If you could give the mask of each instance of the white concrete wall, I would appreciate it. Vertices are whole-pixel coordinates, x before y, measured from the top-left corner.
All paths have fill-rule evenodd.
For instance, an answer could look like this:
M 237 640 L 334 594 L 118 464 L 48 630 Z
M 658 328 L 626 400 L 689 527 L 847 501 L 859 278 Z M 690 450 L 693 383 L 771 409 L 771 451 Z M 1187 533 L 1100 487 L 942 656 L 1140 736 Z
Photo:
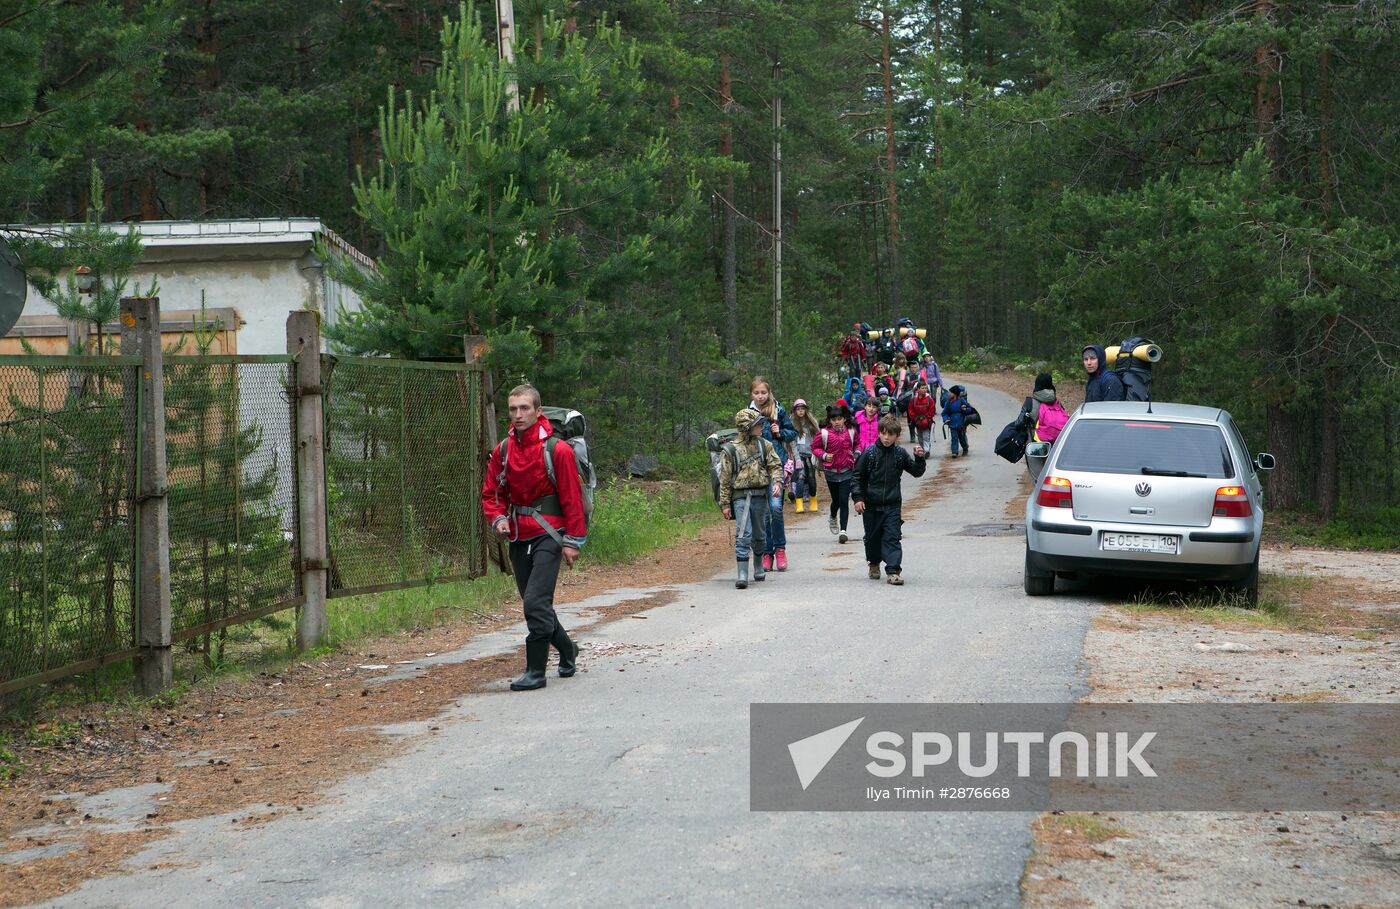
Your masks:
M 318 309 L 327 323 L 334 322 L 337 312 L 327 312 L 327 303 L 350 310 L 359 309 L 360 299 L 347 287 L 323 278 L 323 269 L 317 257 L 293 247 L 277 248 L 275 258 L 192 261 L 145 262 L 138 266 L 128 282 L 131 290 L 146 289 L 155 277 L 163 311 L 199 310 L 202 291 L 208 308 L 226 307 L 236 309 L 243 323 L 237 330 L 237 352 L 245 354 L 277 354 L 286 353 L 285 328 L 288 312 L 305 308 Z M 31 286 L 24 311 L 25 315 L 56 314 L 54 307 Z

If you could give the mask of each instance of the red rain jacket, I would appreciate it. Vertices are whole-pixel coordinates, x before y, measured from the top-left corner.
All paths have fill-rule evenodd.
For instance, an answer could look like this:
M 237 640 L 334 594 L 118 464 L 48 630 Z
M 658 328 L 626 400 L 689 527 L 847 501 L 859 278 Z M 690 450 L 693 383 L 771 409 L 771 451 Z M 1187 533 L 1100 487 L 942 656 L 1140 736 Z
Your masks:
M 586 540 L 587 531 L 583 507 L 582 492 L 573 450 L 568 443 L 560 442 L 553 449 L 554 471 L 559 488 L 550 482 L 544 461 L 542 443 L 553 433 L 550 422 L 542 415 L 534 426 L 521 436 L 513 428 L 509 431 L 508 460 L 505 488 L 498 484 L 501 467 L 501 445 L 493 449 L 482 486 L 482 505 L 489 525 L 504 515 L 510 520 L 510 539 L 527 540 L 545 533 L 533 516 L 513 515 L 508 506 L 531 506 L 539 499 L 557 492 L 564 517 L 542 516 L 555 528 L 561 531 L 566 545 L 580 548 Z

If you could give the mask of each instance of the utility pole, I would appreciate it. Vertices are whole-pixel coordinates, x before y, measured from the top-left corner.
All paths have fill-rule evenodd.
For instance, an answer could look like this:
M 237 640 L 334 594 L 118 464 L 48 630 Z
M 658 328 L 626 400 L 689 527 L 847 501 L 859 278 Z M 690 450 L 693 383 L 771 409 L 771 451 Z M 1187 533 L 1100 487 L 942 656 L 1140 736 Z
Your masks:
M 520 107 L 518 83 L 514 69 L 515 61 L 515 23 L 513 5 L 513 0 L 495 0 L 497 16 L 497 38 L 499 58 L 507 63 L 507 108 L 512 113 L 519 113 Z
M 772 71 L 774 90 L 773 112 L 774 120 L 773 130 L 774 190 L 773 231 L 774 253 L 774 317 L 775 357 L 780 363 L 782 306 L 782 216 L 781 93 L 780 87 L 781 63 L 775 60 Z

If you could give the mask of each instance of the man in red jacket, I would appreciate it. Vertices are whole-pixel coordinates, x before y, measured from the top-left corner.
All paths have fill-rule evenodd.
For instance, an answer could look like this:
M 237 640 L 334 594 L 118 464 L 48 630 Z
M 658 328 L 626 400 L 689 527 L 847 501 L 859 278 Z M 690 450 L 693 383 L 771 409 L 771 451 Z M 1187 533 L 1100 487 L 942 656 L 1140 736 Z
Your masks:
M 553 604 L 561 558 L 571 568 L 587 538 L 581 486 L 572 447 L 558 438 L 551 439 L 553 428 L 541 411 L 541 398 L 534 386 L 522 385 L 510 391 L 507 401 L 511 427 L 504 442 L 492 452 L 482 489 L 483 510 L 494 531 L 509 540 L 509 553 L 527 624 L 525 673 L 509 685 L 513 691 L 530 690 L 546 686 L 545 669 L 551 644 L 559 651 L 559 676 L 567 678 L 575 673 L 578 648 L 559 623 Z M 550 446 L 554 479 L 550 478 L 544 456 L 545 446 Z

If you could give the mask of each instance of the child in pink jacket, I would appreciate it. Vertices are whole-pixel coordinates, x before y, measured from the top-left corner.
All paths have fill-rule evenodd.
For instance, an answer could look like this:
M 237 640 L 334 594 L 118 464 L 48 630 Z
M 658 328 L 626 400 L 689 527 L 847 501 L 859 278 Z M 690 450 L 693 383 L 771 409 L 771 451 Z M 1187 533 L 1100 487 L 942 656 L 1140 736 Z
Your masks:
M 878 425 L 880 417 L 879 405 L 876 399 L 872 397 L 866 400 L 863 410 L 855 416 L 855 421 L 858 434 L 856 450 L 858 452 L 878 443 Z
M 846 543 L 850 496 L 856 452 L 854 434 L 847 424 L 845 407 L 831 404 L 826 410 L 827 418 L 814 436 L 811 446 L 814 459 L 824 471 L 831 494 L 829 529 L 837 535 L 840 543 Z

